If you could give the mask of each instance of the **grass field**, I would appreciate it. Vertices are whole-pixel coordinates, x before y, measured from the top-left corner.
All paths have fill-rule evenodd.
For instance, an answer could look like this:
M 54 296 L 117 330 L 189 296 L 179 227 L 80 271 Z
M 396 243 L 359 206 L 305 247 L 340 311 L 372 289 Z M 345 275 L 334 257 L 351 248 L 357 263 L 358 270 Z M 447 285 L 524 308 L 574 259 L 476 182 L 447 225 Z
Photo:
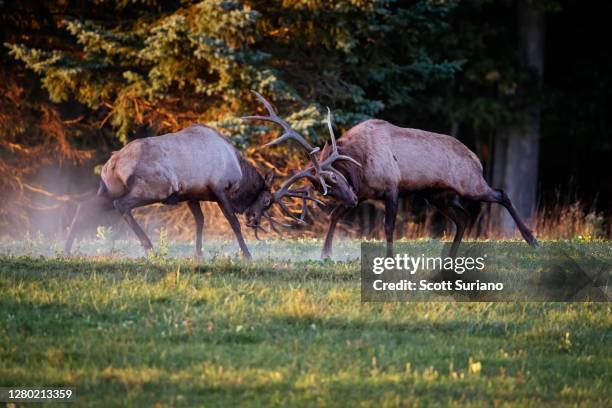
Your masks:
M 250 244 L 261 259 L 250 264 L 225 255 L 224 248 L 234 250 L 233 244 L 207 244 L 208 258 L 200 263 L 174 256 L 189 253 L 190 246 L 171 246 L 155 259 L 125 258 L 138 252 L 134 245 L 119 242 L 108 248 L 98 242 L 81 245 L 81 253 L 99 256 L 68 259 L 53 256 L 54 248 L 42 242 L 2 243 L 0 263 L 0 386 L 61 385 L 77 387 L 77 406 L 230 406 L 240 403 L 252 406 L 518 406 L 612 406 L 612 305 L 608 303 L 360 303 L 358 247 L 354 242 L 339 243 L 336 253 L 340 261 L 317 262 L 319 241 Z M 597 253 L 612 254 L 609 241 L 594 245 Z

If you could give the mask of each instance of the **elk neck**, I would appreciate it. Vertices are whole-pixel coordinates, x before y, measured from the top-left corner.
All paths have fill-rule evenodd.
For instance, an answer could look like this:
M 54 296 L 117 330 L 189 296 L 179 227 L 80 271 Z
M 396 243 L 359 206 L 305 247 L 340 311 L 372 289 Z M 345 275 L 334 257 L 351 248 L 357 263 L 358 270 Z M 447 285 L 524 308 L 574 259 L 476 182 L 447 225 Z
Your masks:
M 263 178 L 259 173 L 256 168 L 249 163 L 242 157 L 238 154 L 242 175 L 242 177 L 237 188 L 233 190 L 229 198 L 236 212 L 241 213 L 245 211 L 256 199 L 265 187 L 265 183 Z
M 349 161 L 345 160 L 339 160 L 333 163 L 333 167 L 345 177 L 358 197 L 363 180 L 363 167 L 360 167 Z M 339 154 L 349 156 L 356 160 L 362 164 L 366 162 L 366 154 L 359 146 L 355 146 L 349 143 L 341 143 L 342 140 L 338 142 L 338 150 Z M 331 147 L 326 145 L 322 152 L 321 157 L 323 161 L 331 151 Z

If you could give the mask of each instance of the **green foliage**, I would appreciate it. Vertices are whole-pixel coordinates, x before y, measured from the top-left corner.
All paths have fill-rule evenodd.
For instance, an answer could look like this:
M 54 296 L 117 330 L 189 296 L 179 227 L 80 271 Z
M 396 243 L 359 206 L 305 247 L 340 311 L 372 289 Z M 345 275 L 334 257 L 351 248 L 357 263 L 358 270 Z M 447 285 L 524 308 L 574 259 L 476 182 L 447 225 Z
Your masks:
M 334 110 L 336 123 L 346 127 L 366 118 L 375 116 L 383 110 L 412 103 L 415 94 L 428 88 L 431 84 L 450 79 L 460 66 L 459 61 L 447 59 L 436 47 L 436 41 L 449 30 L 448 20 L 456 2 L 422 0 L 407 4 L 399 1 L 262 1 L 207 0 L 161 3 L 147 8 L 138 2 L 114 1 L 121 18 L 109 18 L 101 12 L 82 19 L 65 18 L 61 23 L 74 40 L 44 49 L 16 43 L 8 44 L 11 55 L 41 76 L 43 85 L 55 103 L 73 98 L 95 110 L 100 110 L 118 132 L 120 139 L 124 144 L 135 127 L 145 124 L 161 129 L 171 130 L 197 120 L 205 121 L 239 134 L 245 132 L 245 125 L 237 121 L 238 117 L 253 110 L 252 99 L 248 91 L 254 89 L 274 99 L 283 113 L 291 113 L 291 122 L 303 131 L 323 122 L 323 105 L 330 105 Z

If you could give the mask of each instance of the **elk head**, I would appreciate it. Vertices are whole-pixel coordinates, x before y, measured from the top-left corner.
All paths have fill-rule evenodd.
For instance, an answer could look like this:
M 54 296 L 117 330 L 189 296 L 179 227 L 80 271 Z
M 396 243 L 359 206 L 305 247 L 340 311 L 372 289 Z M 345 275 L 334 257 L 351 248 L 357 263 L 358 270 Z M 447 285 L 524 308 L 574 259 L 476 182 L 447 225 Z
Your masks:
M 328 107 L 327 123 L 331 138 L 332 152 L 320 162 L 317 155 L 321 148 L 314 147 L 301 135 L 290 127 L 288 123 L 277 115 L 269 102 L 259 93 L 252 91 L 262 103 L 268 112 L 269 116 L 247 116 L 242 119 L 268 121 L 279 125 L 283 128 L 284 134 L 264 146 L 272 146 L 291 139 L 297 142 L 307 153 L 311 163 L 305 168 L 297 172 L 286 181 L 273 195 L 273 203 L 277 203 L 284 213 L 297 220 L 303 222 L 307 213 L 307 200 L 323 205 L 323 203 L 312 196 L 310 187 L 295 189 L 289 188 L 301 179 L 307 179 L 325 195 L 330 193 L 347 207 L 355 207 L 359 200 L 345 177 L 332 166 L 336 160 L 347 160 L 360 167 L 362 166 L 351 157 L 339 154 L 337 148 L 331 120 L 331 112 Z M 299 218 L 292 213 L 282 201 L 282 197 L 302 198 L 302 213 Z
M 261 229 L 260 222 L 262 215 L 267 215 L 266 211 L 271 207 L 274 202 L 274 196 L 271 190 L 274 177 L 274 171 L 270 170 L 264 177 L 264 186 L 257 197 L 251 205 L 246 209 L 245 214 L 247 220 L 246 225 L 256 230 Z

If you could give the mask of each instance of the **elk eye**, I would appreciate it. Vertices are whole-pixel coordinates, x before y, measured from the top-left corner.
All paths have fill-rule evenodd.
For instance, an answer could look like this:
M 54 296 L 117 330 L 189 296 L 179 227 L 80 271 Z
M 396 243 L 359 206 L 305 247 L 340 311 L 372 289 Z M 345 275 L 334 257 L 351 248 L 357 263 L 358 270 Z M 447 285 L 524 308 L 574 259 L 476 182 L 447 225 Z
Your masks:
M 330 176 L 330 181 L 334 182 L 335 183 L 337 182 L 337 178 L 335 174 L 331 173 Z

